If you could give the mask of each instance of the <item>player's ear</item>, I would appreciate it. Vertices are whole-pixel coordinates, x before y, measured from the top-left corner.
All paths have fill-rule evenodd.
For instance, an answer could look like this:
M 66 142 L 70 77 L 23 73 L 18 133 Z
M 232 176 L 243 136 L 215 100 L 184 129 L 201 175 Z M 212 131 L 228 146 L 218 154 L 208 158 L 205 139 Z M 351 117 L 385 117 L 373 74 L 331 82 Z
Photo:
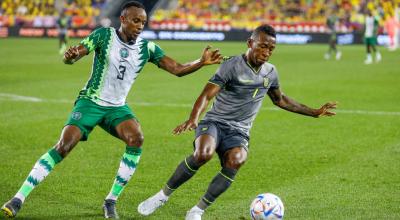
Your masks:
M 125 18 L 122 14 L 119 18 L 120 18 L 120 22 L 123 23 L 125 23 Z
M 252 46 L 253 40 L 250 38 L 247 39 L 247 44 L 248 48 L 251 48 Z

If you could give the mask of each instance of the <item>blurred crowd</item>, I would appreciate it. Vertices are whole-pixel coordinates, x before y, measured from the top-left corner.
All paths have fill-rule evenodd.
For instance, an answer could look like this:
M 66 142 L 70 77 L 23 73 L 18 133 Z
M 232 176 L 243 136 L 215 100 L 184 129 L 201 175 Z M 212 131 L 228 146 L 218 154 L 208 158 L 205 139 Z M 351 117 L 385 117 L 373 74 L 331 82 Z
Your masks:
M 175 9 L 160 9 L 156 10 L 151 20 L 157 22 L 168 20 L 187 21 L 190 28 L 201 29 L 206 21 L 223 21 L 228 22 L 232 28 L 239 29 L 252 29 L 263 23 L 297 23 L 308 22 L 325 23 L 327 16 L 331 11 L 335 11 L 343 24 L 356 29 L 362 26 L 365 10 L 370 9 L 384 20 L 389 15 L 393 14 L 396 7 L 400 7 L 400 0 L 210 0 L 206 1 L 202 0 L 177 0 Z
M 173 22 L 178 23 L 177 27 L 173 25 L 169 28 L 196 29 L 204 29 L 214 22 L 222 26 L 223 30 L 238 29 L 244 29 L 251 30 L 263 23 L 271 23 L 300 24 L 304 23 L 325 24 L 328 15 L 335 13 L 339 18 L 340 24 L 350 31 L 363 28 L 364 14 L 369 9 L 378 17 L 383 24 L 388 19 L 396 14 L 396 8 L 400 8 L 400 0 L 206 0 L 168 0 L 170 7 L 156 9 L 150 19 L 150 27 L 163 29 L 162 23 Z M 54 27 L 57 23 L 57 18 L 63 13 L 71 19 L 70 27 L 96 27 L 96 19 L 100 14 L 101 9 L 111 0 L 0 0 L 0 26 Z M 179 22 L 183 23 L 180 27 Z
M 57 18 L 61 13 L 71 18 L 71 27 L 90 27 L 95 26 L 95 19 L 100 13 L 101 9 L 107 0 L 0 0 L 0 26 L 18 26 L 41 27 L 52 27 L 56 26 Z

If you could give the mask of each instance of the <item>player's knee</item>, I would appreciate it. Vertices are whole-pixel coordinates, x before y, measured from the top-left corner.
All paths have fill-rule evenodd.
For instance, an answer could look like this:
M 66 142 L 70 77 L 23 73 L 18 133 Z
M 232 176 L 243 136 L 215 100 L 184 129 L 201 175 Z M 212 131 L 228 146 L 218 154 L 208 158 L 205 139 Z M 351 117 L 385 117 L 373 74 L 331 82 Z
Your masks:
M 238 169 L 246 162 L 247 156 L 247 152 L 239 151 L 231 151 L 233 152 L 229 152 L 226 156 L 225 154 L 224 166 L 230 168 L 234 169 Z
M 129 146 L 141 147 L 143 145 L 144 141 L 144 137 L 142 133 L 138 132 L 139 133 L 133 133 L 128 135 L 128 137 L 126 141 L 126 144 Z
M 75 144 L 71 142 L 66 141 L 62 139 L 56 144 L 55 149 L 63 158 L 64 158 L 71 152 L 73 148 L 76 144 Z
M 194 153 L 194 158 L 197 163 L 202 164 L 206 163 L 207 162 L 211 159 L 213 155 L 213 151 L 209 148 L 205 148 L 201 149 L 196 149 Z

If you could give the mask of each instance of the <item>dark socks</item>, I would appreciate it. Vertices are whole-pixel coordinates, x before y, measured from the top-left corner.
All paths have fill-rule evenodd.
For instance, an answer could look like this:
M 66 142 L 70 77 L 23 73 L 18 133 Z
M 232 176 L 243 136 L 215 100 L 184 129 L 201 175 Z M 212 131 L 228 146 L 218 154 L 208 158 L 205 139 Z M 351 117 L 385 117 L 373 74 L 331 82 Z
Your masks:
M 215 201 L 215 199 L 229 188 L 231 184 L 234 180 L 237 170 L 229 168 L 224 167 L 214 178 L 210 184 L 205 194 L 202 198 L 197 205 L 200 208 L 204 210 Z
M 193 155 L 188 156 L 190 157 L 185 158 L 185 160 L 180 163 L 176 169 L 175 172 L 170 178 L 165 186 L 163 190 L 166 195 L 169 196 L 171 195 L 173 191 L 192 177 L 200 167 L 195 161 Z

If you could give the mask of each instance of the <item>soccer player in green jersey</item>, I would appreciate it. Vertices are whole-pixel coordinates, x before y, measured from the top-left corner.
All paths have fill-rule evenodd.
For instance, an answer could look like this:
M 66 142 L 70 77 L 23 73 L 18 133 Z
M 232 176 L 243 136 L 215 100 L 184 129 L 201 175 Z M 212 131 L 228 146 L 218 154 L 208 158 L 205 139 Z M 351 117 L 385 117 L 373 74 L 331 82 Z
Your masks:
M 375 54 L 375 62 L 379 62 L 383 59 L 380 53 L 377 49 L 376 47 L 377 43 L 377 39 L 379 26 L 379 20 L 377 16 L 373 16 L 372 12 L 371 10 L 367 10 L 365 18 L 364 33 L 364 42 L 366 46 L 366 50 L 367 54 L 366 58 L 364 62 L 366 64 L 372 64 L 373 61 L 371 53 L 371 49 Z
M 275 105 L 288 111 L 308 116 L 317 117 L 336 115 L 330 110 L 337 107 L 335 102 L 329 102 L 316 109 L 308 107 L 295 101 L 287 96 L 281 91 L 276 67 L 267 62 L 275 49 L 276 39 L 275 29 L 268 25 L 262 25 L 255 30 L 247 42 L 248 49 L 245 53 L 231 58 L 224 62 L 206 85 L 194 105 L 188 120 L 175 128 L 174 133 L 179 134 L 186 131 L 195 130 L 194 152 L 185 158 L 178 166 L 170 178 L 161 190 L 153 196 L 138 205 L 138 212 L 143 215 L 149 215 L 164 204 L 175 190 L 188 180 L 206 163 L 217 153 L 222 167 L 210 183 L 206 192 L 196 205 L 187 212 L 185 220 L 200 220 L 206 208 L 210 206 L 220 195 L 228 189 L 233 182 L 238 171 L 245 162 L 248 155 L 250 130 L 264 98 L 267 94 Z M 215 99 L 211 108 L 202 120 L 198 122 L 201 114 L 206 110 L 208 104 L 215 96 Z
M 147 16 L 143 4 L 133 1 L 127 3 L 122 7 L 120 19 L 121 25 L 119 29 L 109 28 L 101 28 L 94 31 L 78 45 L 70 48 L 64 53 L 64 63 L 71 64 L 93 51 L 95 52 L 90 79 L 80 92 L 70 116 L 63 129 L 59 140 L 56 145 L 40 157 L 19 190 L 13 198 L 2 206 L 3 212 L 9 217 L 15 217 L 26 198 L 37 185 L 44 180 L 57 164 L 63 160 L 79 141 L 85 141 L 94 127 L 98 125 L 109 133 L 125 142 L 126 150 L 122 157 L 116 177 L 109 193 L 105 198 L 103 208 L 105 218 L 118 218 L 115 205 L 118 198 L 133 174 L 139 162 L 144 138 L 140 125 L 135 115 L 126 103 L 126 97 L 133 83 L 145 64 L 149 61 L 155 64 L 159 67 L 176 76 L 183 76 L 191 73 L 206 65 L 220 63 L 222 58 L 218 50 L 210 50 L 210 46 L 205 48 L 200 59 L 182 65 L 164 54 L 163 50 L 153 42 L 143 39 L 139 36 L 142 31 L 147 20 Z

